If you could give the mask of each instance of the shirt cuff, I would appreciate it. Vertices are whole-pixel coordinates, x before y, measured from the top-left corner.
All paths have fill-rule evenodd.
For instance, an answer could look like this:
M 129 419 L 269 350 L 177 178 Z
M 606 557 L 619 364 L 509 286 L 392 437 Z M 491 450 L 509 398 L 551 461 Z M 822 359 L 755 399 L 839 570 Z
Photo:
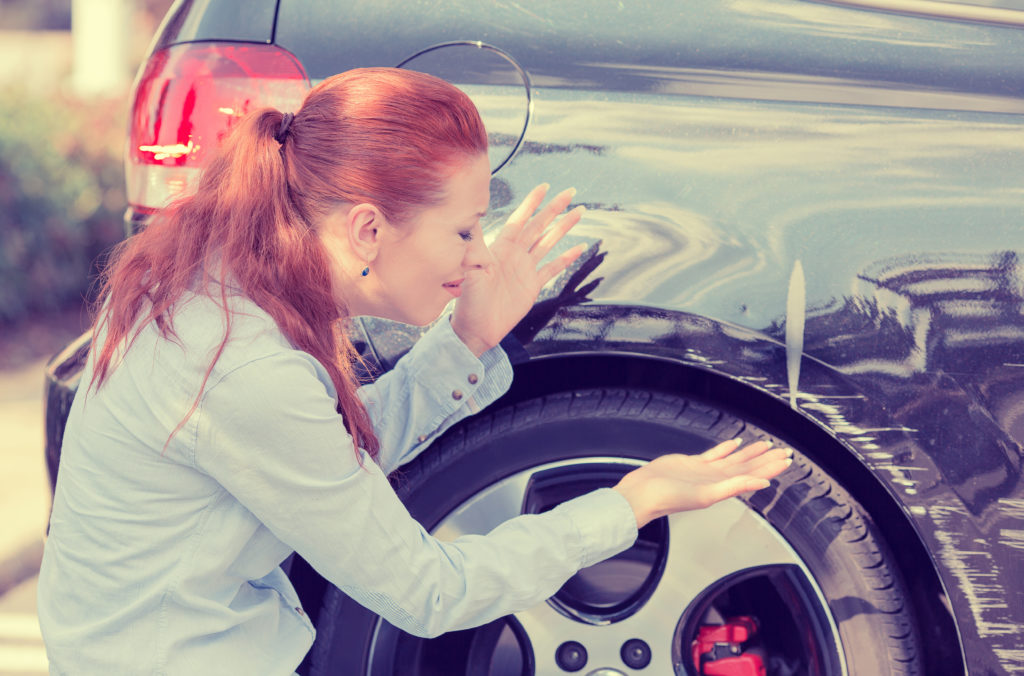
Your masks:
M 617 491 L 611 488 L 601 488 L 561 504 L 552 511 L 564 513 L 573 522 L 579 535 L 579 568 L 587 567 L 611 557 L 627 549 L 634 544 L 638 533 L 636 517 L 627 500 Z
M 512 379 L 512 368 L 506 355 L 500 347 L 492 348 L 477 358 L 456 334 L 447 316 L 442 318 L 424 334 L 407 356 L 411 361 L 409 374 L 425 386 L 435 399 L 437 406 L 437 416 L 429 423 L 434 429 L 465 405 L 470 413 L 475 413 L 502 395 L 510 386 Z
M 468 403 L 471 413 L 477 413 L 508 391 L 513 379 L 513 371 L 508 356 L 500 346 L 496 346 L 483 353 L 479 358 L 485 370 L 485 377 Z

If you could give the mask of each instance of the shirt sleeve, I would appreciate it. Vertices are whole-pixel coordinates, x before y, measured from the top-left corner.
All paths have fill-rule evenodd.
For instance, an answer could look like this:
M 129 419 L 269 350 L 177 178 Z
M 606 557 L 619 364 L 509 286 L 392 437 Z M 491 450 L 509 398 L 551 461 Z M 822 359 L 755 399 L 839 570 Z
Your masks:
M 391 370 L 373 383 L 359 388 L 358 395 L 366 407 L 380 443 L 378 462 L 386 474 L 413 459 L 444 431 L 460 420 L 481 410 L 506 392 L 512 381 L 512 369 L 507 357 L 500 347 L 493 348 L 477 358 L 458 337 L 446 316 L 436 323 Z
M 542 514 L 514 517 L 484 536 L 468 535 L 447 543 L 437 540 L 413 519 L 392 489 L 383 472 L 364 452 L 358 460 L 329 392 L 317 378 L 315 367 L 296 352 L 269 356 L 247 364 L 228 374 L 204 394 L 195 428 L 196 462 L 274 533 L 349 596 L 410 634 L 429 636 L 478 625 L 531 606 L 552 595 L 576 571 L 628 548 L 637 536 L 636 521 L 626 499 L 613 489 L 599 489 Z

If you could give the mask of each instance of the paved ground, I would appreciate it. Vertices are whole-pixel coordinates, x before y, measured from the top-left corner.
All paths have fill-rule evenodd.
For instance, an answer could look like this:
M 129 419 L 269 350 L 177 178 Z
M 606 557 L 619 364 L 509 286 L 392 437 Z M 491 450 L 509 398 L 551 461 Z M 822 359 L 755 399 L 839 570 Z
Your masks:
M 63 311 L 23 321 L 13 326 L 0 326 L 0 594 L 33 574 L 41 555 L 43 534 L 49 510 L 49 491 L 43 455 L 43 381 L 46 362 L 83 331 L 88 322 L 88 314 L 83 307 L 70 307 Z
M 0 676 L 37 676 L 48 673 L 48 665 L 36 615 L 35 597 L 36 593 L 36 578 L 32 577 L 0 596 Z
M 0 593 L 32 574 L 42 550 L 42 540 L 49 509 L 49 490 L 43 455 L 43 414 L 42 389 L 45 360 L 37 360 L 21 368 L 0 373 L 0 476 L 0 578 Z
M 43 458 L 43 419 L 42 386 L 45 360 L 36 360 L 22 368 L 0 372 L 0 511 L 2 522 L 0 529 L 0 674 L 7 676 L 36 676 L 47 672 L 47 665 L 35 613 L 35 576 L 42 550 L 42 539 L 49 508 L 49 490 Z

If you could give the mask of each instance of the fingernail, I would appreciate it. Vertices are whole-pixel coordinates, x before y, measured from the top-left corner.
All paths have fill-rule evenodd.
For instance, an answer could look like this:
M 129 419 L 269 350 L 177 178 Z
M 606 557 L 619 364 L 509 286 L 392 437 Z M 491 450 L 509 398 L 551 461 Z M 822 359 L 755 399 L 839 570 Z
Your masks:
M 793 459 L 792 458 L 788 458 L 785 460 L 785 464 L 787 467 L 791 465 L 793 461 Z
M 743 442 L 742 438 L 736 438 L 732 440 L 732 444 L 733 443 L 738 446 L 742 444 Z
M 788 457 L 792 457 L 793 455 L 793 451 L 791 448 L 787 448 L 786 451 L 786 456 Z
M 768 480 L 762 480 L 762 485 L 761 483 L 760 489 L 768 488 L 770 485 L 770 481 Z
M 578 190 L 574 187 L 568 189 L 569 197 L 571 198 L 575 196 Z

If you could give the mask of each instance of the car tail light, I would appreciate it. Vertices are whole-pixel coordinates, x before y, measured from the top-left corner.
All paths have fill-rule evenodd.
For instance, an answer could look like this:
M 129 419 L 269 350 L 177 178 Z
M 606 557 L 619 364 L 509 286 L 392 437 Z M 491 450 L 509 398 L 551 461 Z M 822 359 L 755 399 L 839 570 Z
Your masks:
M 273 106 L 286 112 L 296 111 L 311 86 L 302 66 L 292 54 L 276 46 L 260 44 L 208 42 L 181 44 L 154 52 L 139 75 L 133 93 L 126 161 L 127 199 L 136 212 L 153 213 L 173 199 L 195 188 L 200 171 L 208 162 L 216 147 L 236 121 L 249 112 L 265 106 Z

